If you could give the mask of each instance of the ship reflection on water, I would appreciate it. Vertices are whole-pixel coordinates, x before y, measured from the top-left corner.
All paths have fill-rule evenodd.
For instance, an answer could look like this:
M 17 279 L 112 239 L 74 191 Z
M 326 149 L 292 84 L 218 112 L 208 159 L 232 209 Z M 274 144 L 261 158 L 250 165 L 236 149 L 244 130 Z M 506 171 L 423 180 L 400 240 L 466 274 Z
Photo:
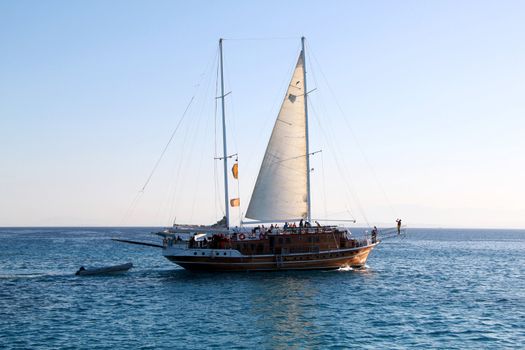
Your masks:
M 348 283 L 361 284 L 374 274 L 371 269 L 348 269 L 328 271 L 297 271 L 242 273 L 210 273 L 206 272 L 194 273 L 182 269 L 166 271 L 160 276 L 165 287 L 170 291 L 166 296 L 171 301 L 169 307 L 174 309 L 178 313 L 187 313 L 190 309 L 198 308 L 201 318 L 193 320 L 191 318 L 185 321 L 206 325 L 206 328 L 215 330 L 215 336 L 236 336 L 235 344 L 258 342 L 263 348 L 281 347 L 286 343 L 292 348 L 301 348 L 326 343 L 326 334 L 325 325 L 333 323 L 336 327 L 346 316 L 340 313 L 345 307 L 339 303 L 348 303 L 352 297 L 342 286 Z M 205 288 L 207 293 L 200 295 L 194 292 Z M 227 330 L 222 330 L 221 323 L 231 325 Z M 180 300 L 193 292 L 190 300 Z M 242 339 L 247 331 L 252 339 Z

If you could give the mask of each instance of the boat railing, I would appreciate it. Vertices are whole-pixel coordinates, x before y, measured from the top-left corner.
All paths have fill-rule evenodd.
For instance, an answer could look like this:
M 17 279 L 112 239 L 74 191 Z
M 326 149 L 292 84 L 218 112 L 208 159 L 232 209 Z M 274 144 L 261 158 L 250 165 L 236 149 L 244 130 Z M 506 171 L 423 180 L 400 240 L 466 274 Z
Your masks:
M 337 228 L 332 226 L 322 226 L 320 227 L 291 227 L 285 228 L 281 227 L 269 228 L 255 228 L 250 231 L 244 231 L 234 232 L 232 236 L 237 236 L 244 235 L 245 239 L 260 239 L 261 235 L 276 236 L 282 235 L 301 234 L 310 234 L 331 233 L 338 232 Z

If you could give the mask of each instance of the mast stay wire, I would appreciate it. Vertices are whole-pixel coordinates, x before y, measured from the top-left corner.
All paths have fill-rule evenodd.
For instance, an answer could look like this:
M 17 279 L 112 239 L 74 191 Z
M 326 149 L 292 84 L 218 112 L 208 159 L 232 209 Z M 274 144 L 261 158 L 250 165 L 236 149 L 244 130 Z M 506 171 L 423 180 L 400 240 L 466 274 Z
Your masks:
M 187 144 L 188 144 L 189 132 L 186 132 L 184 135 L 183 142 L 180 149 L 181 157 L 180 161 L 178 163 L 176 173 L 173 181 L 172 181 L 175 185 L 171 193 L 171 200 L 168 213 L 166 215 L 170 215 L 169 213 L 173 213 L 179 189 L 180 188 L 176 187 L 179 182 L 179 178 L 181 177 L 182 170 L 185 160 L 183 157 L 186 152 Z
M 395 217 L 398 217 L 397 213 L 388 196 L 374 168 L 371 164 L 362 147 L 348 120 L 348 119 L 341 106 L 338 100 L 334 91 L 329 83 L 315 54 L 308 42 L 309 50 L 308 52 L 311 52 L 311 57 L 313 57 L 316 64 L 318 66 L 324 81 L 330 92 L 342 116 L 344 121 L 350 132 L 353 138 L 362 157 L 372 173 L 373 177 L 381 191 L 391 210 Z
M 172 170 L 165 201 L 158 206 L 157 217 L 162 210 L 162 218 L 167 222 L 172 224 L 175 220 L 171 216 L 175 202 L 175 195 L 177 191 L 181 169 L 184 162 L 184 158 L 185 150 L 189 133 L 185 131 L 183 139 L 183 143 L 177 151 L 180 150 L 180 154 L 174 155 L 173 159 L 177 159 L 174 165 Z M 198 97 L 196 97 L 196 101 L 198 101 Z M 190 113 L 190 118 L 192 115 Z
M 370 226 L 368 218 L 357 193 L 350 184 L 347 178 L 349 175 L 344 176 L 351 173 L 348 169 L 345 162 L 339 160 L 337 149 L 342 149 L 337 142 L 338 138 L 332 135 L 331 128 L 331 121 L 327 118 L 325 119 L 328 130 L 324 128 L 319 117 L 321 115 L 317 111 L 313 103 L 312 99 L 309 99 L 315 117 L 321 131 L 326 141 L 332 152 L 330 152 L 336 164 L 338 170 L 347 190 L 347 198 L 353 198 L 364 220 L 368 226 Z M 355 217 L 352 214 L 352 207 L 345 198 L 346 210 L 355 221 Z M 317 87 L 320 87 L 315 74 L 315 70 L 312 69 L 312 76 Z M 326 115 L 328 116 L 328 114 L 321 95 L 320 104 Z M 330 130 L 330 136 L 328 133 Z M 348 209 L 349 206 L 351 210 Z
M 206 102 L 209 101 L 210 89 L 212 80 L 210 76 L 204 95 L 202 106 L 198 118 L 198 123 L 195 131 L 195 135 L 194 140 L 199 140 L 199 137 L 197 137 L 197 134 L 200 129 L 201 122 L 204 118 L 205 125 L 203 129 L 204 134 L 202 139 L 208 139 L 207 134 L 211 126 L 211 123 L 207 123 L 204 111 L 207 106 Z M 201 152 L 201 153 L 197 168 L 197 176 L 196 183 L 199 184 L 202 172 L 201 170 L 202 166 L 204 160 L 205 152 Z M 194 194 L 191 209 L 190 220 L 192 222 L 195 205 L 195 203 L 199 193 L 199 190 L 202 190 L 203 186 L 198 186 L 196 191 L 193 191 Z
M 177 203 L 180 196 L 181 186 L 177 187 L 178 184 L 182 182 L 179 179 L 182 173 L 183 165 L 192 159 L 191 155 L 194 149 L 193 144 L 196 142 L 195 137 L 189 138 L 192 133 L 192 125 L 188 125 L 188 129 L 184 136 L 183 142 L 181 146 L 181 158 L 178 164 L 177 172 L 174 180 L 172 181 L 175 185 L 175 186 L 171 195 L 171 202 L 169 206 L 169 209 L 166 214 L 170 219 L 173 214 L 175 209 L 175 204 Z M 216 49 L 215 54 L 211 58 L 204 71 L 201 75 L 201 78 L 196 86 L 197 88 L 196 95 L 202 92 L 203 82 L 207 81 L 208 83 L 204 85 L 203 96 L 197 98 L 198 101 L 203 100 L 200 114 L 197 115 L 197 123 L 200 123 L 204 106 L 204 102 L 207 96 L 211 82 L 209 76 L 212 73 L 215 63 L 218 59 L 218 49 Z M 189 146 L 189 150 L 190 156 L 185 157 L 187 147 Z M 197 130 L 193 130 L 194 134 Z
M 256 37 L 236 38 L 222 38 L 223 40 L 232 41 L 261 41 L 280 40 L 296 40 L 301 38 L 301 36 L 297 36 L 295 37 Z
M 352 172 L 348 170 L 346 163 L 338 157 L 338 149 L 341 149 L 337 141 L 337 137 L 333 133 L 331 127 L 331 123 L 329 119 L 325 117 L 324 121 L 326 125 L 324 127 L 320 119 L 321 112 L 316 108 L 316 104 L 313 103 L 313 99 L 310 99 L 312 110 L 319 128 L 330 150 L 330 154 L 335 162 L 340 176 L 346 187 L 345 208 L 352 218 L 355 219 L 355 217 L 352 213 L 354 210 L 352 204 L 347 200 L 350 198 L 354 200 L 364 220 L 368 223 L 368 220 L 366 214 L 357 194 L 350 183 L 349 178 Z M 326 112 L 326 108 L 323 103 L 322 97 L 319 98 L 319 103 L 326 116 L 330 115 Z M 313 79 L 317 86 L 318 83 L 314 72 L 312 72 Z
M 273 120 L 270 116 L 274 115 L 275 105 L 282 103 L 282 97 L 283 95 L 279 88 L 273 103 L 270 104 L 269 111 L 263 114 L 268 116 L 264 121 L 262 129 L 266 128 L 265 126 Z M 263 143 L 265 139 L 260 137 L 255 139 L 255 143 L 258 147 L 249 147 L 252 151 L 248 153 L 248 156 L 242 159 L 247 159 L 247 163 L 243 165 L 243 169 L 249 169 L 252 163 L 257 157 L 254 156 L 254 150 L 260 148 L 259 146 Z M 230 103 L 231 111 L 233 118 L 231 118 L 232 122 L 231 124 L 235 133 L 236 129 L 236 116 L 233 98 L 233 93 L 232 96 L 232 100 Z M 261 40 L 284 39 L 296 39 L 299 37 L 291 37 L 289 38 L 253 38 L 231 39 L 222 39 L 225 40 Z M 225 77 L 229 86 L 232 86 L 230 80 L 227 67 L 227 62 L 225 62 Z M 283 80 L 279 86 L 284 86 L 289 82 L 289 78 L 287 75 L 283 75 Z M 239 218 L 242 226 L 242 217 L 244 214 L 242 211 L 242 205 L 243 201 L 241 199 L 241 204 L 239 207 Z M 240 180 L 237 181 L 238 189 L 238 197 L 241 198 L 240 185 Z M 291 74 L 295 67 L 295 61 L 288 70 Z M 234 143 L 236 148 L 238 149 L 237 138 L 234 137 Z M 254 187 L 257 176 L 256 175 L 252 181 L 252 188 Z
M 279 110 L 281 104 L 286 93 L 286 88 L 281 92 L 281 88 L 288 84 L 290 80 L 289 75 L 290 77 L 295 67 L 295 63 L 293 63 L 288 70 L 288 74 L 284 77 L 281 83 L 277 93 L 265 114 L 268 117 L 264 118 L 263 124 L 259 130 L 265 130 L 268 124 L 275 121 L 275 117 Z M 267 139 L 260 137 L 255 139 L 259 142 L 256 142 L 257 147 L 252 147 L 252 152 L 248 153 L 248 160 L 247 165 L 251 165 L 252 161 L 257 158 L 254 155 L 256 150 L 260 148 L 259 146 L 270 138 L 271 133 L 271 129 Z M 255 178 L 254 180 L 252 185 L 255 185 Z M 263 155 L 264 158 L 264 152 Z M 262 163 L 262 157 L 261 160 Z
M 212 74 L 215 61 L 213 61 L 205 74 L 207 84 L 205 84 L 200 99 L 200 108 L 196 107 L 195 114 L 196 112 L 195 123 L 192 123 L 193 128 L 189 128 L 186 137 L 188 135 L 190 140 L 187 146 L 189 146 L 189 151 L 187 152 L 187 159 L 186 163 L 189 170 L 192 166 L 197 166 L 197 184 L 199 183 L 201 172 L 202 163 L 206 152 L 200 152 L 200 157 L 197 157 L 196 165 L 192 162 L 194 159 L 193 155 L 196 149 L 195 144 L 202 139 L 206 141 L 207 137 L 199 138 L 199 132 L 203 131 L 206 135 L 207 128 L 202 129 L 201 127 L 202 121 L 206 119 L 204 111 L 209 106 L 210 96 L 210 88 L 212 84 L 211 74 Z M 199 192 L 203 187 L 198 185 L 196 191 L 192 191 L 192 204 L 190 208 L 190 215 L 189 220 L 192 221 L 193 217 L 194 205 Z M 184 198 L 183 191 L 184 193 L 184 186 L 179 186 L 178 190 L 174 197 L 175 202 L 179 202 L 179 199 Z M 183 181 L 179 181 L 186 184 L 187 180 Z M 185 175 L 190 174 L 187 172 L 182 173 Z M 209 123 L 208 128 L 211 126 Z M 193 182 L 193 176 L 191 180 Z
M 144 192 L 145 189 L 149 183 L 159 164 L 167 150 L 169 146 L 186 115 L 191 105 L 195 98 L 195 93 L 191 98 L 184 111 L 181 118 L 177 124 L 170 137 L 168 141 L 162 151 L 154 166 L 147 179 L 140 191 L 140 192 Z
M 228 134 L 231 136 L 227 139 L 233 139 L 235 150 L 233 153 L 238 153 L 239 148 L 237 143 L 236 122 L 236 117 L 233 100 L 234 100 L 234 94 L 230 92 L 225 94 L 230 96 L 229 101 L 229 105 L 231 112 L 228 114 L 232 116 L 227 119 L 227 129 L 231 125 L 232 132 Z M 224 71 L 224 75 L 226 86 L 231 87 L 232 85 L 229 77 L 228 62 L 223 62 Z M 230 155 L 225 155 L 228 156 Z
M 195 191 L 193 191 L 193 198 L 191 208 L 190 218 L 190 222 L 192 222 L 194 213 L 195 205 L 199 192 L 203 187 L 198 185 Z M 201 152 L 201 155 L 198 163 L 197 170 L 196 183 L 198 184 L 200 183 L 201 175 L 203 172 L 201 170 L 204 159 L 205 152 Z M 206 135 L 208 130 L 211 125 L 209 124 L 208 123 L 208 128 L 204 128 L 204 135 Z M 196 140 L 199 138 L 195 137 L 194 139 Z M 200 124 L 200 119 L 199 121 L 199 126 Z
M 227 127 L 231 125 L 231 131 L 229 139 L 233 139 L 235 150 L 232 154 L 236 154 L 236 160 L 238 164 L 239 153 L 239 149 L 237 139 L 238 139 L 237 126 L 237 115 L 235 109 L 235 94 L 230 93 L 229 105 L 230 109 L 230 118 L 226 119 Z M 228 65 L 227 61 L 223 62 L 225 80 L 228 87 L 232 87 L 233 86 L 230 80 Z M 236 186 L 237 192 L 235 198 L 240 198 L 240 179 L 239 176 L 236 180 Z M 242 220 L 241 216 L 243 201 L 240 201 L 237 212 L 239 221 L 240 223 Z M 225 155 L 228 157 L 230 155 Z M 231 225 L 231 219 L 230 222 Z
M 324 215 L 327 219 L 328 218 L 327 205 L 326 184 L 326 181 L 324 163 L 324 159 L 323 152 L 321 152 L 321 165 L 323 192 L 323 201 Z
M 120 226 L 124 225 L 128 218 L 134 210 L 137 204 L 139 199 L 143 194 L 145 192 L 139 191 L 135 194 L 135 195 L 133 199 L 122 217 L 120 221 Z
M 164 147 L 159 157 L 153 167 L 146 180 L 141 188 L 136 194 L 130 205 L 120 221 L 122 225 L 128 218 L 135 209 L 138 203 L 140 198 L 144 195 L 145 190 L 150 182 L 154 174 L 176 134 L 182 124 L 183 121 L 187 115 L 199 91 L 200 86 L 204 78 L 205 72 L 201 78 L 195 86 L 195 90 L 193 94 L 185 108 L 183 113 L 180 118 L 168 141 Z
M 275 89 L 276 92 L 272 101 L 268 106 L 267 110 L 264 113 L 265 117 L 259 130 L 265 130 L 272 121 L 275 122 L 275 117 L 279 111 L 284 98 L 286 98 L 286 92 L 291 78 L 290 78 L 295 69 L 296 65 L 295 59 L 292 59 L 290 64 L 287 70 L 287 74 L 283 74 L 279 85 L 279 89 Z M 263 160 L 266 147 L 264 149 L 262 158 L 256 155 L 255 151 L 260 149 L 262 144 L 270 139 L 272 128 L 267 138 L 259 137 L 255 139 L 255 147 L 250 147 L 250 152 L 242 159 L 248 159 L 243 168 L 248 169 L 255 160 L 260 159 L 259 164 L 261 164 Z M 251 198 L 257 178 L 258 170 L 257 173 L 250 182 L 251 187 L 247 187 L 251 190 L 246 198 Z M 298 39 L 301 37 L 291 37 L 283 39 Z M 297 47 L 295 51 L 297 53 Z
M 315 116 L 318 123 L 319 128 L 323 134 L 331 151 L 330 153 L 333 157 L 344 184 L 345 184 L 345 189 L 347 192 L 347 196 L 355 199 L 358 208 L 364 220 L 368 226 L 370 226 L 368 219 L 360 202 L 359 198 L 349 183 L 344 175 L 349 173 L 348 171 L 344 172 L 346 167 L 342 166 L 337 155 L 336 149 L 337 151 L 338 147 L 332 142 L 332 138 L 327 133 L 323 127 L 319 119 L 317 110 L 312 102 L 310 98 L 310 106 L 311 106 Z M 355 219 L 351 213 L 349 214 Z M 348 207 L 349 205 L 347 202 L 346 204 Z
M 168 141 L 162 151 L 154 166 L 141 189 L 138 191 L 124 215 L 121 220 L 122 225 L 127 219 L 130 214 L 134 211 L 139 200 L 143 195 L 145 190 L 157 168 L 168 148 L 175 135 L 186 115 L 195 98 L 195 93 L 191 98 L 186 107 L 183 113 L 171 135 Z
M 237 139 L 238 139 L 237 126 L 236 122 L 237 120 L 237 116 L 235 110 L 235 104 L 234 102 L 235 94 L 231 93 L 228 104 L 230 108 L 230 112 L 229 114 L 231 117 L 226 120 L 227 126 L 231 126 L 229 136 L 230 134 L 229 140 L 233 139 L 234 146 L 235 150 L 231 153 L 236 155 L 236 161 L 238 161 L 239 155 L 238 157 L 239 149 Z M 226 62 L 223 62 L 224 70 L 224 76 L 228 87 L 234 86 L 231 84 L 228 66 L 227 60 Z M 235 198 L 240 198 L 240 192 L 239 194 L 240 184 L 240 178 L 237 178 L 235 187 L 237 191 Z M 240 217 L 241 209 L 243 205 L 243 201 L 240 201 L 237 212 L 239 222 L 242 221 Z M 233 226 L 231 220 L 230 221 L 230 226 Z M 228 198 L 228 203 L 230 203 L 230 198 Z M 231 163 L 227 166 L 230 167 Z M 227 174 L 229 175 L 229 171 Z
M 218 191 L 219 187 L 219 181 L 216 158 L 218 158 L 217 147 L 218 140 L 217 136 L 218 108 L 218 100 L 216 97 L 214 100 L 214 163 L 213 161 L 214 166 L 213 169 L 214 173 L 213 177 L 214 185 L 214 210 L 215 216 L 218 212 L 217 208 L 219 207 L 222 214 L 222 217 L 225 216 L 225 208 L 223 208 L 220 200 Z M 219 86 L 219 63 L 217 59 L 216 69 L 215 88 L 215 96 L 218 96 Z

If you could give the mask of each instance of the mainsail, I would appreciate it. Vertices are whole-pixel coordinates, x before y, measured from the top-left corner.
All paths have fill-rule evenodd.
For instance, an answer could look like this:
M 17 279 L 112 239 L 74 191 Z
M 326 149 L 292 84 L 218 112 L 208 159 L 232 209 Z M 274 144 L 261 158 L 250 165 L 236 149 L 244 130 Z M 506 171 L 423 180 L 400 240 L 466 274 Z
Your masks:
M 308 209 L 307 168 L 307 145 L 304 78 L 304 50 L 300 55 L 270 138 L 247 211 L 246 216 L 248 218 L 264 221 L 274 221 L 306 218 Z

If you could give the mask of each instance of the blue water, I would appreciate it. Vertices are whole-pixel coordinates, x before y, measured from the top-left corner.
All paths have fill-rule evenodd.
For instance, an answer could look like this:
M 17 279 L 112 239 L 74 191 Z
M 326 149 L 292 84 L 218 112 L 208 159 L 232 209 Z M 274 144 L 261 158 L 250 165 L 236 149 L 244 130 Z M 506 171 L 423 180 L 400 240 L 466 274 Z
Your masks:
M 185 272 L 162 257 L 159 249 L 115 243 L 109 237 L 154 240 L 147 228 L 105 229 L 67 228 L 27 229 L 0 229 L 0 349 L 73 349 L 86 348 L 109 349 L 215 348 L 220 349 L 342 349 L 346 348 L 397 349 L 416 348 L 481 349 L 525 348 L 525 231 L 497 230 L 410 230 L 407 238 L 385 241 L 371 254 L 366 271 L 296 272 L 216 274 Z M 91 266 L 123 263 L 132 261 L 136 268 L 120 276 L 76 277 L 72 274 L 82 265 Z

